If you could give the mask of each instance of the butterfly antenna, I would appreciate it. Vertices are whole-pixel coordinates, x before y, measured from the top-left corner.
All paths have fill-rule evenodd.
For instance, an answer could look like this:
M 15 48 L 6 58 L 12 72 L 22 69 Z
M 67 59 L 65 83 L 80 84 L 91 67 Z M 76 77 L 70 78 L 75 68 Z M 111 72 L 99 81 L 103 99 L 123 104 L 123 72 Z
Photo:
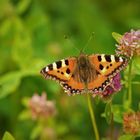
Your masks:
M 80 50 L 80 54 L 84 52 L 85 48 L 88 48 L 86 47 L 90 44 L 89 43 L 92 39 L 94 35 L 94 32 L 92 32 L 86 44 L 87 45 L 83 45 L 85 46 Z
M 76 47 L 70 39 L 69 36 L 65 35 L 64 34 L 64 39 L 66 39 L 70 45 L 74 48 L 79 52 L 80 52 L 79 48 Z

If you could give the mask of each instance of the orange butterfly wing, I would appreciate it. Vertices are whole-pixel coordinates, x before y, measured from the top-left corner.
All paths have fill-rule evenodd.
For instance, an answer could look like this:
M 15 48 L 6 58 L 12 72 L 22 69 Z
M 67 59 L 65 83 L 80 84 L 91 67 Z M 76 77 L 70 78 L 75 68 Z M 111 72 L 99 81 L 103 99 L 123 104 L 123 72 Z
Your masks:
M 77 62 L 76 58 L 74 57 L 69 57 L 71 58 L 61 60 L 48 65 L 42 69 L 40 73 L 47 79 L 50 79 L 55 80 L 60 82 L 60 84 L 65 90 L 68 94 L 75 93 L 80 93 L 84 88 L 84 87 L 83 83 L 79 83 L 74 80 L 72 76 L 72 74 L 74 70 L 75 66 Z
M 113 55 L 95 54 L 97 55 L 91 55 L 89 56 L 90 62 L 94 65 L 96 70 L 98 74 L 97 78 L 88 84 L 88 89 L 92 90 L 94 92 L 98 91 L 101 92 L 108 86 L 109 82 L 111 82 L 112 78 L 118 73 L 126 66 L 128 62 L 127 63 L 127 59 Z

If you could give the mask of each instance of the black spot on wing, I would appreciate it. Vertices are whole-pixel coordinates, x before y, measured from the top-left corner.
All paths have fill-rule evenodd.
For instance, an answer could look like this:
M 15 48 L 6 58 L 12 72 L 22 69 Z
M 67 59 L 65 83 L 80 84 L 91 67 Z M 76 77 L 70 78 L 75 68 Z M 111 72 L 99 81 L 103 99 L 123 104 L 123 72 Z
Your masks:
M 118 62 L 119 62 L 119 57 L 115 56 L 115 61 Z
M 53 70 L 53 66 L 54 65 L 50 64 L 49 63 L 48 68 L 50 71 Z
M 101 55 L 98 56 L 98 61 L 101 62 L 102 58 L 101 59 Z
M 69 74 L 70 74 L 70 70 L 71 69 L 67 68 L 66 73 Z
M 99 67 L 100 70 L 104 70 L 102 69 L 104 68 L 102 64 L 100 64 Z
M 62 67 L 62 61 L 58 61 L 57 60 L 56 65 L 58 69 Z
M 111 62 L 111 55 L 106 55 L 104 56 L 107 62 Z
M 65 63 L 68 67 L 69 63 L 67 59 L 66 58 Z

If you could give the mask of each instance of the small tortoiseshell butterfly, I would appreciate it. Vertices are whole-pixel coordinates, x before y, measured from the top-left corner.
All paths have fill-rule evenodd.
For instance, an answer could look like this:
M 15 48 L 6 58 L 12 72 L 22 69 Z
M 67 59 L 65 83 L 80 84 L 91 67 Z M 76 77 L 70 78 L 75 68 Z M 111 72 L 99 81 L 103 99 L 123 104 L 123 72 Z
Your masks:
M 117 56 L 115 55 L 95 54 L 90 55 L 80 54 L 79 57 L 72 57 L 55 62 L 45 67 L 41 70 L 41 74 L 47 79 L 51 79 L 59 81 L 60 84 L 68 94 L 69 95 L 85 93 L 95 93 L 99 92 L 102 93 L 109 84 L 114 76 L 118 73 L 124 68 L 125 68 L 128 62 L 127 58 Z

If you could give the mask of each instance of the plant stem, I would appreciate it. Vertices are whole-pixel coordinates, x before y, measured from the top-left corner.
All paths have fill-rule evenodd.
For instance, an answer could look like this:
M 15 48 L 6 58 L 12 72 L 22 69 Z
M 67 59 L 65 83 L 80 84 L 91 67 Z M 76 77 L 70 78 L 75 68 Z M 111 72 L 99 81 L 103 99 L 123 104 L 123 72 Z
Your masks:
M 132 87 L 131 83 L 132 77 L 132 61 L 131 59 L 129 66 L 128 79 L 128 98 L 129 104 L 131 107 L 132 101 Z
M 90 114 L 91 119 L 93 128 L 95 135 L 96 140 L 99 140 L 99 133 L 97 127 L 95 118 L 94 111 L 92 107 L 90 96 L 88 93 L 87 97 L 88 101 L 88 107 Z
M 110 132 L 110 140 L 114 140 L 114 116 L 112 112 L 111 115 L 111 120 L 110 127 L 111 131 Z
M 111 106 L 112 106 L 112 100 L 110 100 L 106 106 L 105 110 L 106 113 L 107 108 L 109 106 L 108 112 L 109 110 L 109 116 L 107 116 L 107 112 L 106 114 L 106 118 L 109 118 L 109 121 L 107 121 L 110 125 L 110 140 L 114 140 L 114 114 L 113 114 Z

